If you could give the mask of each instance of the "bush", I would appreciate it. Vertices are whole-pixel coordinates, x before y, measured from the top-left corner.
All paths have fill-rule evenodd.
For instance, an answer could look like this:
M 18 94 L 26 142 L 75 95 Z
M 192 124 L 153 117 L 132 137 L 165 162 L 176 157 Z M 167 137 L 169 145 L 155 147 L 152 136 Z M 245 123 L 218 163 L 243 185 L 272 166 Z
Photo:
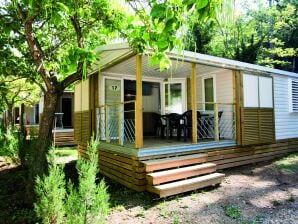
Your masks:
M 105 183 L 102 179 L 99 184 L 96 184 L 96 178 L 98 158 L 97 150 L 98 146 L 98 143 L 92 139 L 88 147 L 88 160 L 80 157 L 77 163 L 77 168 L 79 176 L 79 183 L 77 187 L 69 182 L 67 185 L 67 193 L 66 190 L 66 182 L 62 167 L 54 163 L 54 159 L 51 159 L 51 164 L 49 167 L 49 175 L 38 179 L 36 185 L 36 191 L 38 199 L 35 205 L 35 210 L 38 216 L 42 221 L 42 223 L 72 223 L 82 224 L 85 223 L 92 224 L 99 223 L 103 223 L 108 213 L 109 203 L 108 205 L 109 196 L 107 192 Z
M 35 205 L 35 209 L 37 217 L 41 219 L 43 223 L 57 223 L 55 224 L 63 223 L 64 215 L 65 217 L 64 200 L 66 195 L 65 184 L 65 177 L 62 166 L 55 163 L 54 159 L 53 150 L 50 150 L 50 154 L 48 158 L 49 162 L 49 174 L 43 178 L 37 177 L 35 191 L 36 189 L 37 201 Z
M 20 153 L 20 148 L 22 148 L 23 140 L 23 135 L 13 126 L 11 126 L 7 128 L 6 132 L 2 129 L 1 128 L 0 139 L 1 148 L 0 155 L 5 156 L 8 163 L 12 163 L 19 164 L 20 162 L 19 151 Z

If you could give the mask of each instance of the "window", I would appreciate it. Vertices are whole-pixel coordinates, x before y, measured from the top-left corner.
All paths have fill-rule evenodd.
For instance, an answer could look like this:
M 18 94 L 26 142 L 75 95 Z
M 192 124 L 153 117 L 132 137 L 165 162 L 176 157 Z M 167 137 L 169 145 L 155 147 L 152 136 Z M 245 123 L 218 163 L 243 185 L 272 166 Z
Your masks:
M 213 78 L 208 78 L 204 79 L 204 102 L 206 103 L 205 108 L 205 110 L 213 110 L 214 105 L 211 103 L 214 103 L 214 93 Z
M 290 93 L 290 112 L 298 112 L 298 80 L 296 80 L 290 79 L 289 91 Z
M 273 82 L 271 77 L 267 77 L 252 75 L 244 74 L 243 77 L 243 85 L 244 103 L 244 107 L 265 108 L 273 108 L 273 92 L 272 86 Z

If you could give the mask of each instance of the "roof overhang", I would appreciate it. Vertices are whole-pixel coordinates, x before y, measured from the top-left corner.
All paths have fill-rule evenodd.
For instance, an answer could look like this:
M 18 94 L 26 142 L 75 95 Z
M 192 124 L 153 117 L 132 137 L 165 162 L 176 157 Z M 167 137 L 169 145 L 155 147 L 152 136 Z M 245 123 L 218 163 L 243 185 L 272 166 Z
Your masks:
M 298 78 L 298 74 L 296 73 L 275 69 L 253 64 L 218 57 L 189 51 L 178 51 L 174 50 L 167 53 L 171 60 L 193 63 L 209 66 L 225 69 L 236 70 L 251 73 L 256 73 L 266 75 L 280 75 L 289 77 Z M 136 54 L 130 47 L 128 43 L 122 43 L 118 44 L 113 44 L 109 45 L 101 46 L 95 49 L 95 53 L 99 55 L 100 59 L 95 62 L 88 71 L 88 74 L 92 74 L 99 71 L 104 71 L 130 58 Z M 153 54 L 153 51 L 149 51 L 145 54 L 149 56 Z

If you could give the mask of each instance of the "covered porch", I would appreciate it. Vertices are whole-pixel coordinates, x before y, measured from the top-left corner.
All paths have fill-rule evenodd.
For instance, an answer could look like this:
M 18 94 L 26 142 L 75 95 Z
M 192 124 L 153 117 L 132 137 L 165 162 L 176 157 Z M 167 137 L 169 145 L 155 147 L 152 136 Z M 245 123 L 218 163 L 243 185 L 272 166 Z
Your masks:
M 104 145 L 112 150 L 126 153 L 130 152 L 138 156 L 149 151 L 157 153 L 176 151 L 190 150 L 212 148 L 213 146 L 220 147 L 236 145 L 236 107 L 234 83 L 236 74 L 232 70 L 196 63 L 187 62 L 173 57 L 171 69 L 161 72 L 158 66 L 151 66 L 150 61 L 150 55 L 143 56 L 133 55 L 118 63 L 102 69 L 98 85 L 100 90 L 99 105 L 96 109 L 96 136 Z

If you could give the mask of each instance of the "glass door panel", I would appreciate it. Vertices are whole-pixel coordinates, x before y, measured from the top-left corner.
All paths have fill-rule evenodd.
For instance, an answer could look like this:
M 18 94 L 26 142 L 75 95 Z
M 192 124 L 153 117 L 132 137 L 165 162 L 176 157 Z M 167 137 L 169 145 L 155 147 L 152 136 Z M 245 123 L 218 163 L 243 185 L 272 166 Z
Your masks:
M 182 87 L 182 83 L 166 83 L 165 86 L 165 112 L 166 114 L 171 113 L 177 113 L 181 114 L 183 111 L 183 106 Z
M 123 139 L 123 106 L 119 103 L 122 101 L 123 97 L 123 92 L 122 88 L 123 80 L 121 79 L 105 79 L 104 85 L 105 97 L 105 104 L 107 105 L 116 104 L 111 106 L 106 107 L 105 115 L 103 117 L 104 120 L 103 123 L 107 123 L 107 125 L 105 125 L 105 134 L 109 142 L 110 141 L 115 140 L 120 138 Z
M 213 110 L 214 106 L 213 104 L 209 104 L 207 104 L 211 102 L 212 103 L 214 102 L 214 93 L 213 82 L 213 78 L 206 78 L 208 79 L 204 79 L 204 88 L 205 102 L 207 102 L 205 106 L 205 110 Z

